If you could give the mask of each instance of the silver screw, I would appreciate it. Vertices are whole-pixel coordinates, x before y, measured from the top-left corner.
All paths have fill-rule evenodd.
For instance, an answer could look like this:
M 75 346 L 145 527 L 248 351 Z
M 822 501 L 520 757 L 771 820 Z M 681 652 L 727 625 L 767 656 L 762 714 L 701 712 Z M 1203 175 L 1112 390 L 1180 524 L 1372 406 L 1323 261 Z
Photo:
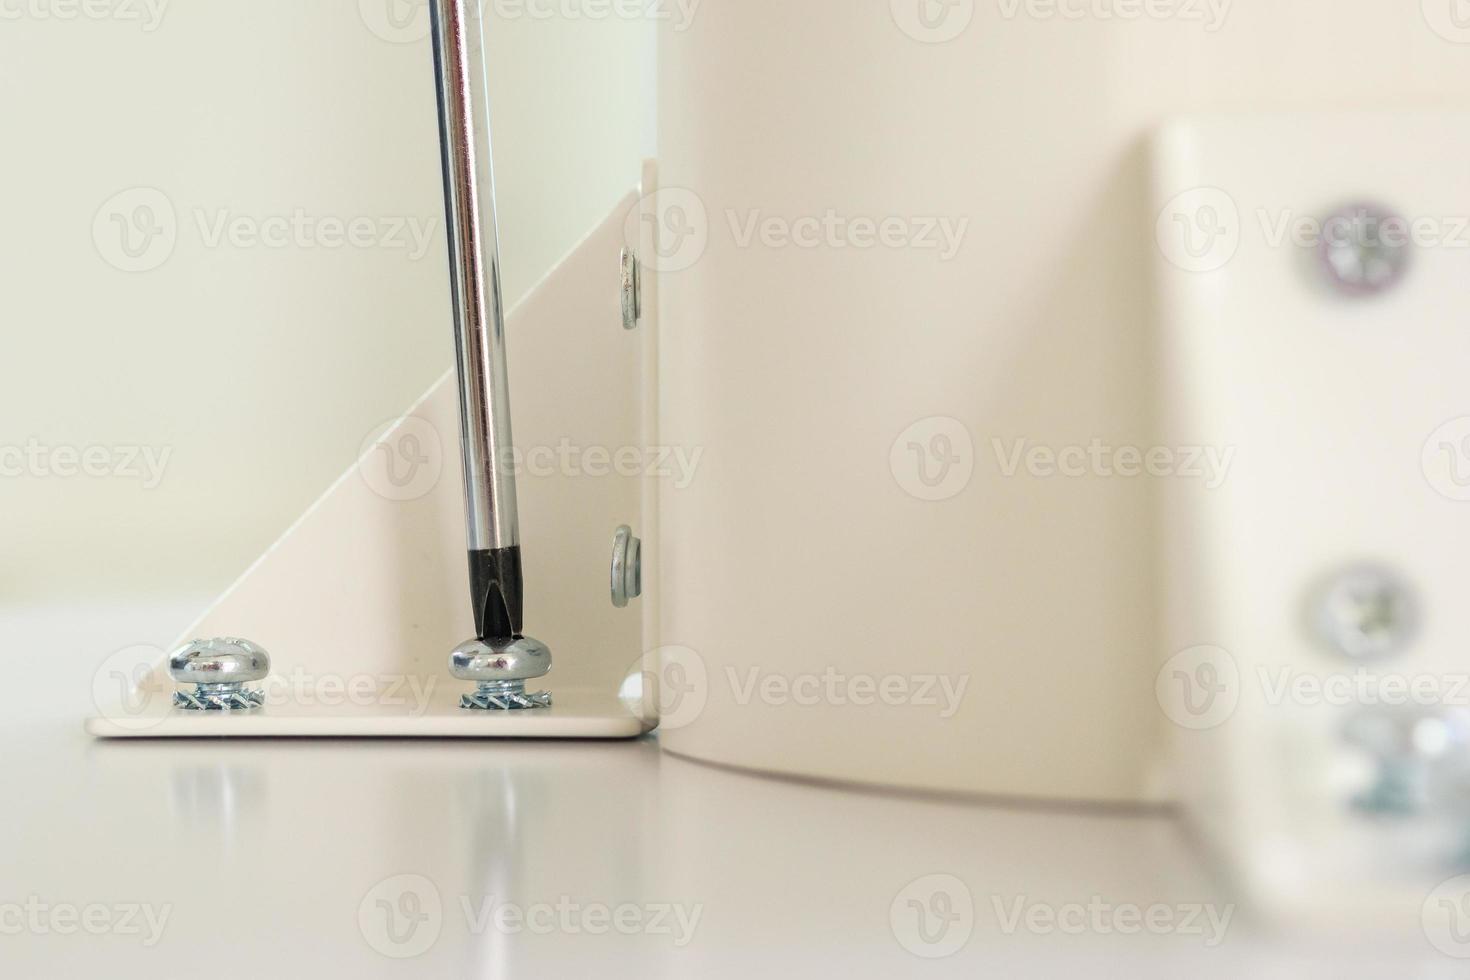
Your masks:
M 1417 633 L 1419 616 L 1412 590 L 1399 576 L 1385 569 L 1372 566 L 1360 566 L 1340 573 L 1328 583 L 1317 604 L 1316 619 L 1319 634 L 1333 651 L 1346 658 L 1359 661 L 1382 659 L 1401 653 L 1409 646 Z
M 1352 295 L 1372 295 L 1388 290 L 1401 280 L 1407 268 L 1410 256 L 1406 222 L 1388 210 L 1366 205 L 1358 205 L 1337 211 L 1323 224 L 1320 254 L 1333 284 L 1339 291 Z
M 177 683 L 195 685 L 194 691 L 177 691 L 174 696 L 174 705 L 184 710 L 203 711 L 251 710 L 263 706 L 264 696 L 261 691 L 246 689 L 245 684 L 263 680 L 270 674 L 270 657 L 264 649 L 247 640 L 224 638 L 195 640 L 174 653 L 170 659 L 170 675 Z
M 474 639 L 463 644 L 451 654 L 450 672 L 457 679 L 476 682 L 477 692 L 461 696 L 461 708 L 469 710 L 513 710 L 549 708 L 552 702 L 550 691 L 526 693 L 526 681 L 546 675 L 551 669 L 551 652 L 546 645 L 527 637 L 501 639 Z
M 642 290 L 641 272 L 636 253 L 632 249 L 624 247 L 621 254 L 621 307 L 624 330 L 632 330 L 636 328 L 642 316 L 641 294 Z
M 642 595 L 641 568 L 641 540 L 633 536 L 631 528 L 625 525 L 618 528 L 615 535 L 610 571 L 612 604 L 617 608 L 627 608 L 631 599 Z

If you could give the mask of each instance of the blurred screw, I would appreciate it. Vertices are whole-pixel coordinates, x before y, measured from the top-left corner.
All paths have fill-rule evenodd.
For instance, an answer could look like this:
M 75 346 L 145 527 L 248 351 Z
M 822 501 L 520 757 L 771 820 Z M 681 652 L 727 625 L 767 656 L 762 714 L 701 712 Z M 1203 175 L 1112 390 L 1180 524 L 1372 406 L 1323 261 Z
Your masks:
M 1456 813 L 1463 813 L 1466 755 L 1470 745 L 1470 713 L 1458 709 L 1427 710 L 1367 709 L 1351 716 L 1343 733 L 1347 745 L 1365 754 L 1372 764 L 1372 783 L 1352 801 L 1358 809 L 1374 814 L 1406 816 L 1422 814 L 1434 809 L 1453 808 Z
M 1370 206 L 1358 205 L 1337 212 L 1324 222 L 1321 246 L 1321 257 L 1333 284 L 1340 292 L 1358 296 L 1375 294 L 1388 290 L 1400 281 L 1407 267 L 1410 255 L 1406 222 L 1390 212 Z M 1402 240 L 1387 243 L 1384 239 L 1385 225 L 1395 226 Z
M 1418 613 L 1411 589 L 1395 574 L 1380 568 L 1365 566 L 1343 572 L 1330 581 L 1321 598 L 1316 616 L 1318 630 L 1323 640 L 1338 654 L 1352 660 L 1364 661 L 1389 657 L 1404 651 L 1413 639 L 1418 627 Z

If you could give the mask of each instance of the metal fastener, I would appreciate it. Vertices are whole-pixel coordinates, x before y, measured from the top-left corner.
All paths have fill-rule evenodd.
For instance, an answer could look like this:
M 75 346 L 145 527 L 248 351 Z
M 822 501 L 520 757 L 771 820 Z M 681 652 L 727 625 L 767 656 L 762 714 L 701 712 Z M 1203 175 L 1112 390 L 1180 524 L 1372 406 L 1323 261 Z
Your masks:
M 1357 809 L 1376 815 L 1418 815 L 1434 810 L 1454 809 L 1457 816 L 1464 814 L 1467 799 L 1463 791 L 1470 755 L 1470 713 L 1462 709 L 1428 709 L 1368 708 L 1351 715 L 1342 734 L 1349 748 L 1364 755 L 1369 764 L 1365 783 L 1351 801 Z
M 641 271 L 636 253 L 632 249 L 624 247 L 621 254 L 621 304 L 623 325 L 626 330 L 632 330 L 636 328 L 642 316 L 641 294 L 642 290 Z
M 193 692 L 179 691 L 174 694 L 174 704 L 181 709 L 199 711 L 227 711 L 256 709 L 264 704 L 263 692 L 245 688 L 246 684 L 263 680 L 270 674 L 270 657 L 264 649 L 246 640 L 225 638 L 195 640 L 171 655 L 169 667 L 171 678 L 181 684 L 195 685 Z
M 513 710 L 551 707 L 551 693 L 546 691 L 526 693 L 526 681 L 546 675 L 551 669 L 551 652 L 545 644 L 528 637 L 501 639 L 475 639 L 461 645 L 451 654 L 450 671 L 455 678 L 477 683 L 476 693 L 462 695 L 461 708 L 471 710 Z
M 642 591 L 641 570 L 641 540 L 633 536 L 631 528 L 625 525 L 618 528 L 615 534 L 611 565 L 611 596 L 613 605 L 617 608 L 627 608 L 631 599 L 639 597 Z
M 1335 288 L 1350 295 L 1372 295 L 1388 290 L 1400 281 L 1407 269 L 1410 257 L 1407 222 L 1390 211 L 1369 205 L 1357 205 L 1337 211 L 1323 223 L 1320 250 L 1322 261 Z
M 1382 659 L 1403 652 L 1413 640 L 1418 630 L 1419 614 L 1411 587 L 1393 572 L 1377 566 L 1358 566 L 1340 573 L 1329 581 L 1316 604 L 1315 620 L 1319 635 L 1333 651 L 1346 658 L 1359 661 Z

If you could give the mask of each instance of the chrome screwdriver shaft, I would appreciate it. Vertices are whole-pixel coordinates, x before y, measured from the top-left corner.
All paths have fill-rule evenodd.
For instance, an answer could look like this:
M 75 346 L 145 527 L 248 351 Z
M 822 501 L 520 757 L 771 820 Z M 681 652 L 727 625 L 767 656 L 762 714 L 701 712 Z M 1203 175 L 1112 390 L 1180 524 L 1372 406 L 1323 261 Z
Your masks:
M 431 0 L 432 43 L 435 59 L 461 412 L 461 429 L 470 581 L 477 633 L 480 638 L 510 638 L 522 635 L 523 582 L 506 357 L 489 105 L 481 8 L 477 0 Z

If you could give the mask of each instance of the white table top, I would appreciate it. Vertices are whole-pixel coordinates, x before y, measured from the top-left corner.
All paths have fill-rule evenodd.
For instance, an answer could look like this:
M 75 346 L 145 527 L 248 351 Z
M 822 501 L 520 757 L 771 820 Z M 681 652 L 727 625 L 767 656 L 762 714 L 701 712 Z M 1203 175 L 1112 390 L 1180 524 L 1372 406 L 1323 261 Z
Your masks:
M 1220 946 L 1209 948 L 1209 912 L 1223 916 L 1230 902 L 1170 817 L 986 805 L 799 784 L 717 769 L 661 753 L 656 738 L 620 743 L 274 741 L 96 742 L 82 734 L 92 668 L 115 649 L 145 641 L 166 646 L 197 604 L 13 611 L 4 620 L 5 657 L 17 679 L 0 690 L 0 975 L 7 977 L 496 977 L 744 977 L 752 974 L 896 977 L 1460 976 L 1463 965 L 1412 946 L 1391 954 L 1350 948 L 1332 965 L 1323 950 L 1264 938 L 1236 911 Z M 1205 904 L 1200 933 L 1125 934 L 1127 904 L 1171 910 Z M 961 911 L 966 893 L 973 904 L 973 927 L 938 917 Z M 913 953 L 961 944 L 954 956 L 929 960 Z M 947 875 L 937 903 L 926 878 Z M 918 909 L 928 909 L 929 938 L 918 933 Z

